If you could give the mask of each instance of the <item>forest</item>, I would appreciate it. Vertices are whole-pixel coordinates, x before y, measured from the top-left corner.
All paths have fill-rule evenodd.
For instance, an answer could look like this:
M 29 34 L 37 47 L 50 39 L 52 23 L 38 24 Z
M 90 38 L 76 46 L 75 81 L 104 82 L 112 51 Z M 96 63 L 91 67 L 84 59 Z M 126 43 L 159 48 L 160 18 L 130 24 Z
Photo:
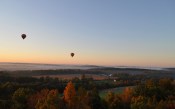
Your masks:
M 123 70 L 117 73 L 107 72 L 112 69 L 103 70 L 105 69 L 98 70 L 89 70 L 88 71 L 82 70 L 60 70 L 30 71 L 17 71 L 13 72 L 3 71 L 0 72 L 0 105 L 1 109 L 175 109 L 175 79 L 169 76 L 164 76 L 162 72 L 150 71 L 144 70 L 145 73 L 136 74 L 124 73 Z M 64 79 L 56 77 L 51 77 L 49 75 L 74 74 L 77 73 L 81 75 L 80 77 L 72 77 L 72 79 Z M 100 95 L 101 90 L 117 88 L 115 87 L 124 87 L 124 89 L 121 93 L 117 93 L 113 91 L 108 91 L 102 98 Z M 97 80 L 92 77 L 87 76 L 87 74 L 104 74 L 108 75 L 108 74 L 112 73 L 112 76 L 109 76 L 105 79 L 101 80 Z M 41 76 L 38 78 L 34 77 L 37 75 Z M 134 70 L 128 69 L 132 72 Z M 42 76 L 46 74 L 48 76 Z M 133 85 L 135 87 L 129 87 Z

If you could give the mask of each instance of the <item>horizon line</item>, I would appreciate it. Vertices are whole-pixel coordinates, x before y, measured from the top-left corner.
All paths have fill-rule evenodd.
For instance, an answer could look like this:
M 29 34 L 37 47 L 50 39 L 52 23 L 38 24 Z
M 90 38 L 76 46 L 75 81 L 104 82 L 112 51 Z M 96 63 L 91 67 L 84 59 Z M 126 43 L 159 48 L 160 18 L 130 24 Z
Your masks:
M 136 66 L 132 65 L 133 66 L 129 65 L 104 65 L 90 64 L 68 64 L 54 63 L 41 63 L 37 62 L 39 63 L 35 62 L 0 62 L 0 63 L 15 64 L 29 64 L 44 65 L 61 65 L 76 66 L 89 66 L 94 67 L 92 66 L 97 67 L 106 67 L 121 68 L 132 68 L 147 69 L 156 69 L 171 68 L 175 68 L 175 66 L 171 67 L 167 67 L 153 66 L 138 66 L 134 65 Z

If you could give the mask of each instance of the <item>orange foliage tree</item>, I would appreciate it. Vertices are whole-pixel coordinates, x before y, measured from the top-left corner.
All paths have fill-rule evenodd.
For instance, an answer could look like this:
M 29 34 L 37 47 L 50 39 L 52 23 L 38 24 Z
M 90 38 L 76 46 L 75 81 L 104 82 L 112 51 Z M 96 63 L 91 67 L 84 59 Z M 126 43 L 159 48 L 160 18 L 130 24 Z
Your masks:
M 68 107 L 70 108 L 71 106 L 71 108 L 75 107 L 75 103 L 76 99 L 75 101 L 76 93 L 75 88 L 72 82 L 70 81 L 65 88 L 64 93 L 64 98 L 63 96 L 64 101 L 68 103 Z
M 35 109 L 33 108 L 40 107 L 37 105 L 42 104 L 43 104 L 45 99 L 46 99 L 47 95 L 48 95 L 49 91 L 48 89 L 43 89 L 39 92 L 38 92 L 35 94 L 31 96 L 30 97 L 28 100 L 28 104 L 30 108 Z
M 129 87 L 126 87 L 124 90 L 122 96 L 121 94 L 122 98 L 122 99 L 125 104 L 129 104 L 130 106 L 130 102 L 132 97 L 133 89 Z
M 55 89 L 52 90 L 45 89 L 41 90 L 40 92 L 38 92 L 30 97 L 28 103 L 30 108 L 33 109 L 63 109 L 63 103 L 59 96 L 58 90 L 57 89 L 53 90 Z

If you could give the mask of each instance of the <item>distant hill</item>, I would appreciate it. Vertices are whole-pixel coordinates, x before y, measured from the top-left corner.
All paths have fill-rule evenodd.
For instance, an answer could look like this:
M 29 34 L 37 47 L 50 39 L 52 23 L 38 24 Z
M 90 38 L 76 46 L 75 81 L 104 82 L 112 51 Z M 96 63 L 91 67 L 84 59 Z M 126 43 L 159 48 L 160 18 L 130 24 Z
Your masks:
M 175 68 L 163 68 L 166 70 L 171 71 L 175 71 Z

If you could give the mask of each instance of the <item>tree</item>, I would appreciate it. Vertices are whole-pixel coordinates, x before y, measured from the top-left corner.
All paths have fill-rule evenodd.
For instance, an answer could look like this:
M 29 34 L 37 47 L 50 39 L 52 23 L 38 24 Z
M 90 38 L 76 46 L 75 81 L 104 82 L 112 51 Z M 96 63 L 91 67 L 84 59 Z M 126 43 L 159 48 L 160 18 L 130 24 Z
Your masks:
M 147 88 L 151 88 L 155 86 L 155 84 L 153 80 L 151 79 L 146 81 L 146 86 Z
M 148 109 L 155 109 L 156 105 L 157 105 L 157 101 L 155 96 L 151 97 L 153 98 L 148 98 L 147 104 L 146 104 Z
M 76 93 L 75 88 L 72 82 L 70 82 L 72 81 L 68 82 L 67 86 L 65 88 L 64 93 L 64 97 L 63 98 L 66 103 L 68 103 L 68 107 L 71 108 L 75 108 L 75 104 L 76 100 L 75 102 L 76 97 Z
M 29 103 L 33 105 L 34 108 L 34 105 L 36 109 L 63 109 L 63 102 L 60 98 L 59 95 L 58 90 L 54 89 L 49 91 L 48 89 L 44 89 L 42 90 L 36 94 L 34 94 L 31 98 L 35 99 L 34 100 L 34 103 L 31 102 Z
M 132 95 L 133 93 L 133 89 L 129 87 L 126 87 L 123 92 L 121 96 L 122 101 L 124 105 L 122 106 L 127 109 L 130 107 Z
M 62 109 L 63 105 L 62 104 L 61 98 L 60 100 L 58 90 L 50 90 L 47 96 L 43 105 L 45 105 L 43 106 L 47 108 L 45 109 Z
M 164 90 L 172 90 L 173 89 L 172 80 L 168 78 L 162 78 L 164 79 L 160 79 L 159 82 L 160 87 Z
M 131 100 L 133 91 L 132 88 L 128 87 L 126 87 L 123 92 L 122 95 L 122 99 L 125 103 L 129 103 Z
M 105 98 L 106 101 L 108 105 L 108 108 L 111 109 L 115 108 L 113 103 L 115 96 L 116 95 L 112 92 L 108 92 Z
M 155 109 L 166 109 L 166 103 L 162 100 L 157 104 Z
M 91 109 L 90 106 L 88 106 L 85 99 L 87 98 L 85 98 L 87 93 L 87 92 L 83 87 L 79 87 L 76 95 L 77 95 L 77 97 L 76 102 L 77 100 L 76 104 L 76 106 L 77 104 L 76 109 Z
M 39 109 L 40 109 L 42 105 L 43 105 L 46 98 L 49 92 L 49 90 L 47 89 L 42 89 L 41 91 L 36 93 L 37 94 L 33 94 L 33 95 L 29 97 L 28 102 L 29 107 L 33 109 L 36 109 L 34 108 Z
M 121 97 L 119 96 L 121 95 L 115 94 L 112 92 L 108 92 L 108 93 L 105 100 L 106 100 L 107 104 L 108 104 L 108 108 L 111 109 L 124 109 L 124 108 Z
M 18 89 L 14 92 L 14 93 L 12 97 L 12 100 L 14 104 L 12 108 L 17 109 L 27 109 L 28 107 L 27 102 L 28 98 L 32 92 L 32 90 L 28 88 L 20 88 Z
M 90 106 L 91 109 L 103 109 L 103 108 L 102 104 L 101 99 L 97 90 L 95 89 L 88 91 L 85 98 L 85 102 L 86 102 L 88 106 Z
M 136 97 L 132 97 L 131 104 L 131 109 L 147 109 L 147 104 L 146 106 L 147 100 L 144 96 L 138 96 Z

